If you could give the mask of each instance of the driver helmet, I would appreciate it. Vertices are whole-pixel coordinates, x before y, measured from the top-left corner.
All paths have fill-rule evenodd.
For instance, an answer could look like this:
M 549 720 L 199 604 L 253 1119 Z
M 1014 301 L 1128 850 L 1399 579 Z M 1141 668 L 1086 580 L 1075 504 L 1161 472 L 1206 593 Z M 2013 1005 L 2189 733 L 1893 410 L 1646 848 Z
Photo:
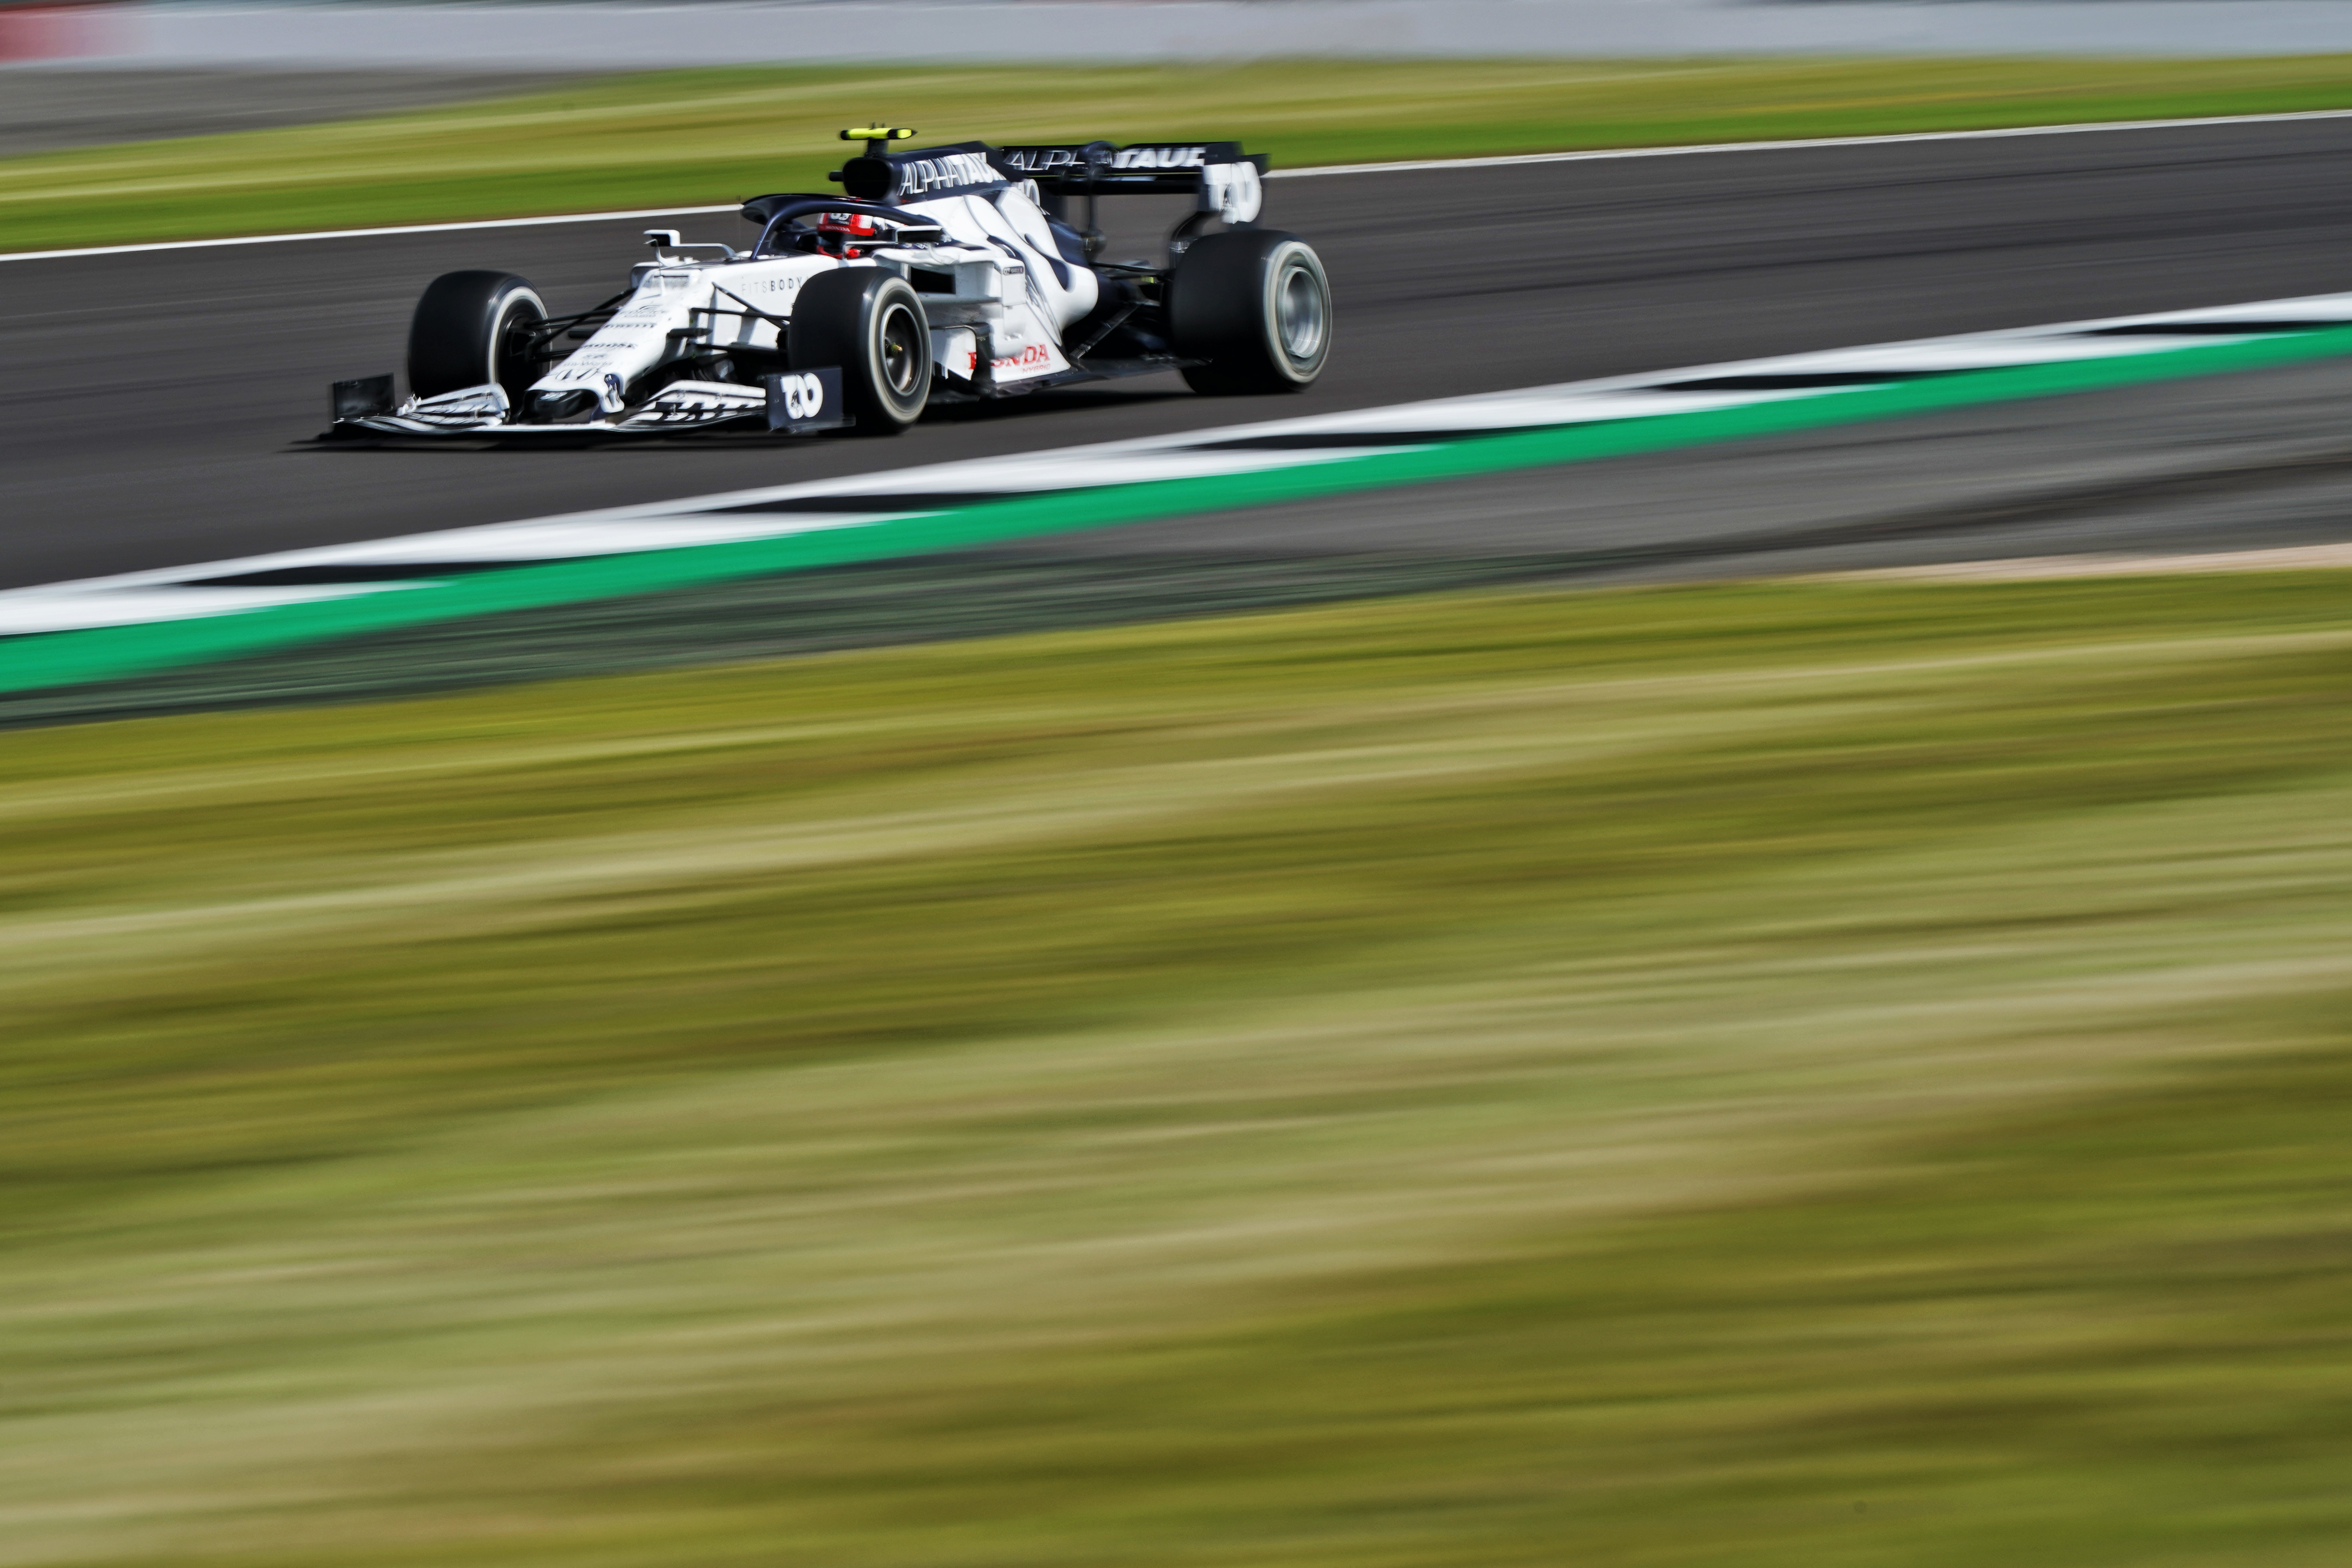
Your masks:
M 879 226 L 874 218 L 865 214 L 849 212 L 824 212 L 816 226 L 819 249 L 825 254 L 853 259 L 862 255 L 862 247 L 876 243 L 880 237 Z

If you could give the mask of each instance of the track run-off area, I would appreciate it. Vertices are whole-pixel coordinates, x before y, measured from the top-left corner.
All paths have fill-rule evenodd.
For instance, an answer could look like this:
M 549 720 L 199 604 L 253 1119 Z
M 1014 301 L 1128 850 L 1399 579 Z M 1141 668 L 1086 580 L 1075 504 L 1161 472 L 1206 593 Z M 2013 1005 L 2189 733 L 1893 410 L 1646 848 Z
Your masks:
M 2347 219 L 2321 196 L 2352 169 L 2352 121 L 2311 117 L 1921 138 L 1398 167 L 1279 183 L 1266 220 L 1309 237 L 1330 265 L 1340 311 L 1339 353 L 1321 386 L 1275 405 L 1193 397 L 1171 378 L 1039 397 L 977 417 L 936 417 L 897 442 L 728 443 L 593 452 L 354 451 L 312 444 L 326 382 L 394 363 L 414 293 L 441 269 L 490 264 L 530 275 L 561 309 L 608 291 L 647 215 L 24 259 L 8 268 L 0 349 L 16 370 L 0 399 L 12 527 L 0 558 L 0 690 L 26 690 L 436 619 L 1109 527 L 1344 494 L 1369 531 L 1393 535 L 1402 513 L 1475 553 L 1479 531 L 1446 518 L 1446 498 L 1465 478 L 2000 401 L 2329 358 L 2352 349 Z M 1164 214 L 1142 209 L 1113 241 L 1144 251 Z M 2038 416 L 2063 452 L 2068 404 Z M 1680 520 L 1662 510 L 1644 524 L 1669 541 Z

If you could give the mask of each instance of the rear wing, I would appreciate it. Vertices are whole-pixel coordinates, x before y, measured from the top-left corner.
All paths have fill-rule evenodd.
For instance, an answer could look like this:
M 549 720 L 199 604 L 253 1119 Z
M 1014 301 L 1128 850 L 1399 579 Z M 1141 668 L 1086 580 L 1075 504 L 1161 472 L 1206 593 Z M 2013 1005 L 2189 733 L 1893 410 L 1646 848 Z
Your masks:
M 886 142 L 868 140 L 866 155 L 849 159 L 832 175 L 852 197 L 883 204 L 979 190 L 1013 181 L 1034 181 L 1050 211 L 1059 214 L 1068 197 L 1120 195 L 1191 195 L 1197 213 L 1244 225 L 1255 220 L 1262 204 L 1261 179 L 1271 160 L 1265 154 L 1247 154 L 1236 142 L 1149 142 L 1118 146 L 1108 142 L 995 147 L 979 142 L 901 153 L 885 151 Z
M 1234 142 L 1135 143 L 1121 148 L 1105 141 L 1087 144 L 1024 145 L 994 149 L 990 160 L 1011 177 L 1034 179 L 1042 189 L 1066 195 L 1183 194 L 1197 190 L 1210 170 L 1245 164 L 1261 176 L 1271 163 L 1265 154 L 1248 155 Z
M 1193 195 L 1197 213 L 1218 215 L 1234 224 L 1254 221 L 1262 203 L 1261 180 L 1271 162 L 1266 154 L 1247 154 L 1236 142 L 1136 143 L 1121 147 L 1101 140 L 1091 143 L 1007 146 L 992 151 L 991 163 L 1012 177 L 1033 180 L 1047 199 L 1116 195 Z

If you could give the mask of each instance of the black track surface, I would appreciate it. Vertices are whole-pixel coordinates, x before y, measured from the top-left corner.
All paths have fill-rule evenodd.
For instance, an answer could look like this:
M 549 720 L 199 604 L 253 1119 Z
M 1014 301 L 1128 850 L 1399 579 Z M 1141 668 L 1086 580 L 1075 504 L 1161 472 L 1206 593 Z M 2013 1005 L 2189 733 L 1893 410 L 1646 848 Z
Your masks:
M 14 585 L 1037 447 L 1864 342 L 2352 288 L 2352 122 L 2315 121 L 1326 177 L 1272 184 L 1267 219 L 1311 237 L 1328 261 L 1338 299 L 1339 345 L 1324 383 L 1303 398 L 1210 401 L 1185 394 L 1173 377 L 1034 398 L 984 417 L 930 421 L 898 441 L 827 440 L 772 447 L 562 453 L 356 451 L 310 448 L 331 379 L 393 368 L 416 291 L 442 269 L 490 265 L 531 276 L 559 309 L 609 294 L 638 251 L 635 223 L 384 237 L 0 264 L 0 585 Z M 1428 503 L 1377 498 L 1352 503 L 1369 519 Z M 686 221 L 691 232 L 732 237 L 742 226 L 727 217 Z M 1454 542 L 1467 555 L 1483 550 L 1475 524 Z M 1112 253 L 1142 249 L 1149 231 L 1137 228 Z

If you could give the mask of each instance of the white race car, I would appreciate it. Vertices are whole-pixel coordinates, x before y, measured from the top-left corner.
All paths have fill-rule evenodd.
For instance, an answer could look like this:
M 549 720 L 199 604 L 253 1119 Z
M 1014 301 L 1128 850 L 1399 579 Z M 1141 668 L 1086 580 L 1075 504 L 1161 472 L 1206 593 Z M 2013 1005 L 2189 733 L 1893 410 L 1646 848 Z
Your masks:
M 487 269 L 446 273 L 426 288 L 411 322 L 405 401 L 388 374 L 335 384 L 331 436 L 614 437 L 728 427 L 798 434 L 847 426 L 861 434 L 896 434 L 934 404 L 1012 395 L 1066 384 L 1174 369 L 1202 394 L 1296 392 L 1318 379 L 1328 353 L 1332 321 L 1328 279 L 1317 253 L 1297 236 L 1255 226 L 1266 160 L 1229 142 L 989 147 L 982 143 L 892 153 L 913 132 L 873 126 L 842 132 L 866 148 L 833 174 L 845 194 L 780 194 L 747 200 L 742 214 L 761 230 L 751 250 L 683 242 L 676 230 L 647 231 L 656 258 L 633 268 L 628 289 L 589 311 L 557 318 L 524 278 Z M 1193 208 L 1169 237 L 1165 262 L 1106 263 L 1096 198 L 1122 194 L 1188 195 Z

